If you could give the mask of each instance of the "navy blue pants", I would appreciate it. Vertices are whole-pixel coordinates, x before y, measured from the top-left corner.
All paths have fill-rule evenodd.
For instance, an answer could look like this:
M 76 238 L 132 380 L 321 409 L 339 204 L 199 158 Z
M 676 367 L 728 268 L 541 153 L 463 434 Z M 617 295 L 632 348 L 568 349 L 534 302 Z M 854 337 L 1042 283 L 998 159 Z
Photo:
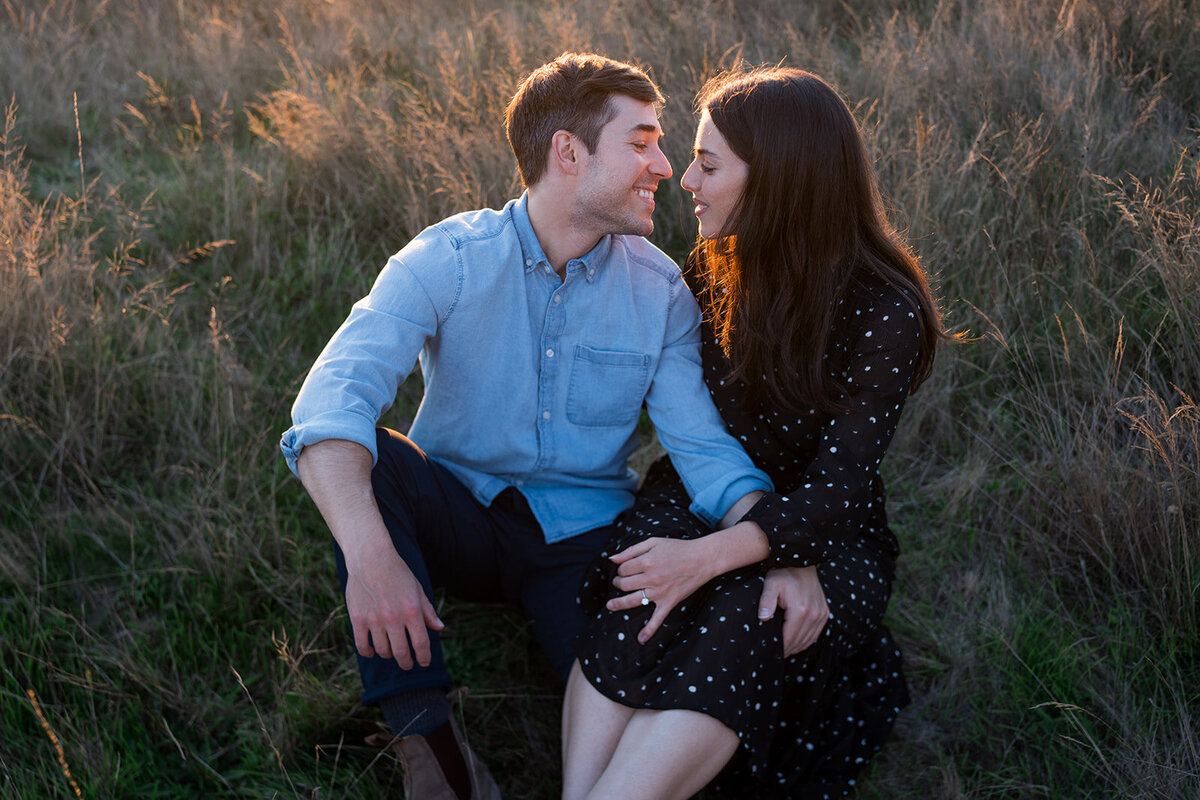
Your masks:
M 397 552 L 413 572 L 432 601 L 433 587 L 443 587 L 457 598 L 479 602 L 509 601 L 521 606 L 540 644 L 564 683 L 574 658 L 571 643 L 586 621 L 576 599 L 583 571 L 613 533 L 610 525 L 547 545 L 541 528 L 522 495 L 514 488 L 505 489 L 486 507 L 452 474 L 400 433 L 382 428 L 377 429 L 378 460 L 372 474 L 374 493 Z M 374 704 L 383 698 L 403 692 L 452 685 L 437 632 L 430 631 L 432 661 L 429 666 L 402 670 L 393 659 L 358 657 L 364 704 Z M 335 541 L 334 555 L 344 595 L 347 579 L 344 556 Z

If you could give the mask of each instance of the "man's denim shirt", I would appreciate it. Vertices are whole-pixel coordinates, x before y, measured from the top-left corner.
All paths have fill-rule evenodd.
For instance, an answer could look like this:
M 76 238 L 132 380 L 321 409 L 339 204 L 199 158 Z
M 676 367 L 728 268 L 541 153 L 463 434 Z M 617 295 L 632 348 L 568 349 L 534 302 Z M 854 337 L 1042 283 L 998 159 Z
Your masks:
M 331 437 L 360 443 L 377 459 L 375 427 L 419 357 L 426 391 L 408 435 L 425 452 L 449 469 L 485 505 L 506 487 L 515 486 L 525 495 L 549 543 L 607 524 L 631 504 L 638 479 L 625 462 L 638 444 L 637 424 L 643 403 L 694 502 L 690 509 L 709 524 L 715 524 L 733 502 L 751 490 L 771 488 L 767 475 L 755 468 L 738 443 L 728 435 L 703 383 L 699 352 L 699 310 L 674 261 L 639 236 L 606 236 L 587 254 L 568 263 L 564 281 L 555 274 L 533 232 L 524 195 L 498 211 L 487 209 L 454 216 L 423 231 L 387 263 L 367 297 L 359 301 L 315 362 L 292 408 L 293 424 L 280 443 L 292 471 L 303 447 Z

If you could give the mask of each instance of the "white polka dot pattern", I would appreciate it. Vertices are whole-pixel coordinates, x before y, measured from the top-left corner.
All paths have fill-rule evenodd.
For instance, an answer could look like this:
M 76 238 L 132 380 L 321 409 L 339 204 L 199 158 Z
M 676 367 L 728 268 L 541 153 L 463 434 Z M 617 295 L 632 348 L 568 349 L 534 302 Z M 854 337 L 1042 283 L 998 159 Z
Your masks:
M 666 457 L 651 465 L 635 506 L 620 518 L 620 531 L 588 571 L 579 598 L 591 621 L 576 647 L 585 676 L 608 697 L 633 707 L 693 709 L 712 715 L 738 733 L 740 749 L 718 781 L 723 790 L 737 797 L 844 797 L 852 791 L 856 776 L 882 745 L 908 696 L 899 652 L 882 623 L 898 550 L 884 513 L 885 494 L 878 470 L 908 393 L 921 334 L 915 310 L 903 294 L 882 285 L 858 286 L 846 302 L 826 357 L 832 372 L 849 389 L 848 411 L 833 416 L 810 411 L 797 415 L 765 403 L 759 408 L 746 408 L 744 386 L 727 378 L 729 366 L 706 323 L 702 352 L 709 390 L 728 427 L 759 467 L 770 474 L 777 487 L 747 515 L 767 533 L 771 550 L 767 561 L 725 574 L 710 582 L 674 609 L 656 635 L 644 647 L 635 640 L 652 609 L 608 613 L 603 603 L 617 593 L 610 584 L 615 572 L 606 556 L 650 536 L 694 538 L 709 532 L 688 510 L 689 499 Z M 782 612 L 765 624 L 756 618 L 764 573 L 772 567 L 816 565 L 832 617 L 816 645 L 789 659 L 782 657 Z

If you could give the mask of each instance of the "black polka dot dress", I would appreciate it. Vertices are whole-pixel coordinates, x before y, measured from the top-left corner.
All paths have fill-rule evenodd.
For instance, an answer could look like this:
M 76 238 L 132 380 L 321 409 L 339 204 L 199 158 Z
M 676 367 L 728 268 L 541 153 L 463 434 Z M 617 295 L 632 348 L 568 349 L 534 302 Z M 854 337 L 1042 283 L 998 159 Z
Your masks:
M 606 696 L 631 707 L 692 709 L 714 716 L 739 735 L 739 751 L 717 780 L 722 793 L 738 797 L 834 798 L 850 794 L 858 774 L 882 745 L 908 696 L 899 651 L 882 622 L 899 549 L 886 521 L 884 488 L 878 470 L 908 394 L 921 335 L 917 313 L 904 294 L 879 283 L 855 286 L 845 301 L 826 356 L 832 370 L 852 392 L 849 410 L 835 415 L 786 412 L 767 403 L 750 410 L 743 387 L 727 379 L 729 365 L 706 323 L 702 347 L 706 382 L 728 428 L 759 467 L 770 474 L 776 487 L 747 514 L 768 535 L 770 554 L 766 561 L 718 576 L 674 609 L 649 643 L 635 641 L 653 606 L 609 613 L 603 604 L 618 593 L 611 583 L 616 571 L 608 556 L 648 537 L 696 538 L 710 531 L 688 511 L 689 498 L 666 456 L 650 467 L 634 507 L 622 516 L 618 533 L 593 563 L 581 587 L 580 601 L 590 620 L 575 646 L 585 678 Z M 765 573 L 772 568 L 816 565 L 832 616 L 816 644 L 791 658 L 783 658 L 781 611 L 768 623 L 756 619 Z

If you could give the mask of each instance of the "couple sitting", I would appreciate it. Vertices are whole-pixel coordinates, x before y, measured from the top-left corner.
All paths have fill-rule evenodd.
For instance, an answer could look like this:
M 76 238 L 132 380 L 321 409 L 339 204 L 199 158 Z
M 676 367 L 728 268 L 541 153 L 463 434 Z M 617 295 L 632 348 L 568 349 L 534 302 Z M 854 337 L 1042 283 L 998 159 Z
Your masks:
M 780 68 L 731 74 L 713 81 L 701 92 L 694 156 L 680 183 L 694 197 L 700 237 L 683 278 L 676 264 L 649 243 L 656 187 L 673 172 L 659 145 L 661 93 L 641 69 L 598 56 L 566 54 L 528 75 L 507 108 L 506 129 L 526 191 L 503 208 L 458 214 L 425 230 L 394 255 L 317 359 L 300 391 L 281 447 L 330 527 L 368 705 L 378 704 L 396 736 L 410 800 L 498 798 L 497 787 L 451 721 L 433 590 L 438 585 L 464 599 L 518 602 L 567 688 L 563 716 L 564 797 L 684 798 L 717 778 L 724 792 L 747 797 L 841 797 L 884 740 L 907 697 L 898 651 L 882 624 L 897 554 L 878 470 L 907 394 L 928 374 L 941 323 L 920 265 L 883 217 L 870 163 L 850 110 L 829 86 L 810 73 Z M 375 426 L 419 357 L 425 396 L 407 436 Z M 651 467 L 640 489 L 628 465 L 643 404 L 668 455 Z

